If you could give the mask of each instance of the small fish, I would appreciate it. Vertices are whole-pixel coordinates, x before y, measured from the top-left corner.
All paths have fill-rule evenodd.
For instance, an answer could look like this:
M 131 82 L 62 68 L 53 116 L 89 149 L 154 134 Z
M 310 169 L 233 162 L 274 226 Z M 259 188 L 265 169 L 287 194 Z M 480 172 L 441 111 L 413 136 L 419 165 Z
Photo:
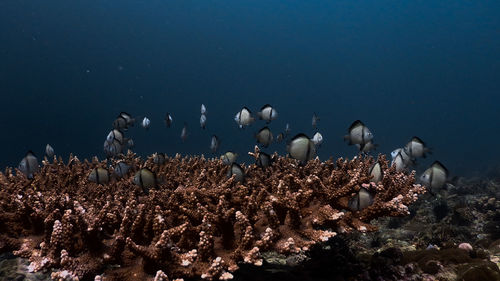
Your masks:
M 173 121 L 173 119 L 170 113 L 167 112 L 165 118 L 165 123 L 168 129 L 169 128 L 170 128 Z
M 259 119 L 264 120 L 268 123 L 270 123 L 270 122 L 278 117 L 278 114 L 275 108 L 268 104 L 266 104 L 261 108 L 260 112 L 257 113 L 257 117 L 258 115 Z
M 273 160 L 271 156 L 268 154 L 263 152 L 259 152 L 257 159 L 255 164 L 259 167 L 263 169 L 264 169 L 272 165 Z
M 247 126 L 252 124 L 254 121 L 255 120 L 250 111 L 247 107 L 244 107 L 236 114 L 234 119 L 241 129 L 243 126 Z
M 352 198 L 351 199 L 348 204 L 350 209 L 353 211 L 359 211 L 369 206 L 373 203 L 373 196 L 369 191 L 364 188 L 360 188 L 359 192 Z
M 146 117 L 145 116 L 141 123 L 141 126 L 146 129 L 149 129 L 150 125 L 150 120 Z
M 279 143 L 283 141 L 285 137 L 283 133 L 282 133 L 278 134 L 278 136 L 276 137 L 276 141 Z
M 226 153 L 221 156 L 221 161 L 222 159 L 223 164 L 228 165 L 230 165 L 235 162 L 238 156 L 238 154 L 234 152 L 230 151 L 227 151 Z
M 119 116 L 120 117 L 121 117 L 126 120 L 127 127 L 128 126 L 134 126 L 135 120 L 129 113 L 125 112 L 121 112 Z
M 115 165 L 114 172 L 118 178 L 121 178 L 125 176 L 128 172 L 130 168 L 130 165 L 122 161 L 120 161 Z
M 398 154 L 402 149 L 403 148 L 398 148 L 396 149 L 391 152 L 391 157 L 393 161 L 395 159 Z
M 231 165 L 229 171 L 228 169 L 227 177 L 230 178 L 234 175 L 235 176 L 234 180 L 237 182 L 243 182 L 245 175 L 244 171 L 240 165 L 236 163 L 233 162 Z
M 285 136 L 288 136 L 289 132 L 290 134 L 291 129 L 289 123 L 286 123 L 285 129 L 284 134 L 285 132 Z
M 112 125 L 114 129 L 123 130 L 127 130 L 128 128 L 127 122 L 126 119 L 121 116 L 119 116 L 113 121 Z
M 369 142 L 362 144 L 355 144 L 358 148 L 360 152 L 367 153 L 369 153 L 371 151 L 376 150 L 379 145 L 378 144 L 374 144 L 372 140 L 369 141 Z
M 134 148 L 135 146 L 133 139 L 129 138 L 128 140 L 127 138 L 127 144 L 128 148 Z
M 258 143 L 260 143 L 265 147 L 267 147 L 272 143 L 273 139 L 273 135 L 269 128 L 267 126 L 263 128 L 259 130 L 259 131 L 256 135 L 255 133 L 255 138 L 256 138 Z
M 425 143 L 419 138 L 415 136 L 405 145 L 404 149 L 408 155 L 412 158 L 416 158 L 421 157 L 425 158 L 426 157 L 426 153 L 432 153 L 430 148 L 426 147 Z
M 432 189 L 439 188 L 443 187 L 446 182 L 448 178 L 449 173 L 446 167 L 438 161 L 435 161 L 427 170 L 426 169 L 422 175 L 421 174 L 420 180 L 422 184 Z
M 157 164 L 158 165 L 163 165 L 166 161 L 166 155 L 163 153 L 155 153 L 153 157 L 153 163 Z
M 212 153 L 216 153 L 216 152 L 218 148 L 220 143 L 219 139 L 216 135 L 212 135 L 211 140 L 210 147 L 210 151 L 211 149 Z
M 287 150 L 291 157 L 298 160 L 303 164 L 315 157 L 316 149 L 314 144 L 307 135 L 303 134 L 304 133 L 300 133 L 293 137 L 287 146 Z
M 207 111 L 205 105 L 203 104 L 201 104 L 201 110 L 200 111 L 202 115 L 205 115 Z
M 122 153 L 123 148 L 121 144 L 115 139 L 114 138 L 112 142 L 107 141 L 107 139 L 104 143 L 104 151 L 107 157 L 114 157 L 121 153 Z
M 319 147 L 323 142 L 323 138 L 321 134 L 322 133 L 316 132 L 313 136 L 313 138 L 311 139 L 314 144 Z
M 402 152 L 401 150 L 392 161 L 391 166 L 395 165 L 396 169 L 396 172 L 400 172 L 404 170 L 406 167 L 406 166 L 403 159 Z
M 21 160 L 18 166 L 18 168 L 28 179 L 32 179 L 35 172 L 36 173 L 39 169 L 38 161 L 37 159 L 33 152 L 31 150 L 26 153 L 25 157 Z
M 320 118 L 315 114 L 317 113 L 313 113 L 312 120 L 312 124 L 311 122 L 313 129 L 316 129 L 317 127 L 318 122 L 319 124 Z
M 379 162 L 375 162 L 371 168 L 370 167 L 369 173 L 372 178 L 371 177 L 371 181 L 377 183 L 381 181 L 383 177 L 383 174 L 382 169 Z
M 105 184 L 109 182 L 109 174 L 108 170 L 100 167 L 96 168 L 94 168 L 90 173 L 88 177 L 88 180 L 98 184 Z
M 145 193 L 148 194 L 150 189 L 155 188 L 157 183 L 157 181 L 155 175 L 152 171 L 147 168 L 142 168 L 141 170 L 137 171 L 135 175 L 133 180 L 135 184 L 142 188 Z
M 45 153 L 47 157 L 48 159 L 49 157 L 49 159 L 54 157 L 55 153 L 53 147 L 49 144 L 47 144 L 45 149 Z
M 106 141 L 111 143 L 114 140 L 118 141 L 118 142 L 120 145 L 124 143 L 124 137 L 123 132 L 117 129 L 112 129 L 107 136 Z
M 202 114 L 200 117 L 200 125 L 202 129 L 205 129 L 206 125 L 207 119 L 206 115 Z
M 188 135 L 187 128 L 187 124 L 185 121 L 184 126 L 181 132 L 181 139 L 184 143 L 186 140 Z
M 344 136 L 344 140 L 348 140 L 349 141 L 349 145 L 358 144 L 363 144 L 367 143 L 373 139 L 373 136 L 369 129 L 359 120 L 355 120 L 351 125 L 348 130 L 348 135 Z

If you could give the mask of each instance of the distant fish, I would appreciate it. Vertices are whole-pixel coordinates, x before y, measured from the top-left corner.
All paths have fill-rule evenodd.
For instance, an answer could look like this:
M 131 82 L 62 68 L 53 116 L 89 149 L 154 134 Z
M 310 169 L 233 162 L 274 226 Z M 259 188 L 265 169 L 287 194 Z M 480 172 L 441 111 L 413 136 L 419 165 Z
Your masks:
M 238 156 L 238 154 L 234 152 L 230 151 L 227 151 L 226 153 L 221 156 L 221 161 L 222 159 L 223 164 L 228 165 L 230 165 L 235 162 Z
M 184 126 L 181 132 L 181 139 L 184 143 L 186 141 L 188 134 L 187 128 L 187 124 L 185 121 Z
M 371 140 L 366 143 L 362 144 L 355 144 L 358 148 L 360 152 L 367 153 L 369 153 L 371 151 L 376 150 L 379 145 L 378 144 L 374 144 Z
M 124 136 L 123 132 L 117 129 L 112 129 L 107 136 L 106 140 L 111 143 L 114 140 L 116 140 L 121 146 L 124 142 Z
M 135 184 L 142 188 L 145 193 L 148 194 L 150 189 L 152 189 L 156 187 L 157 181 L 154 173 L 150 170 L 146 168 L 142 168 L 141 170 L 137 171 L 135 175 L 133 180 Z
M 373 139 L 373 135 L 369 129 L 359 120 L 355 120 L 351 125 L 348 130 L 348 134 L 343 139 L 349 141 L 349 145 L 355 144 L 359 144 L 361 145 L 367 143 Z
M 277 137 L 276 136 L 276 141 L 279 143 L 283 141 L 285 137 L 283 133 L 279 133 Z
M 431 153 L 431 149 L 427 147 L 426 146 L 424 142 L 419 138 L 415 136 L 406 144 L 404 148 L 405 152 L 412 158 L 416 158 L 421 157 L 425 158 L 426 157 L 426 153 Z
M 259 167 L 263 169 L 265 169 L 270 166 L 271 166 L 273 161 L 272 157 L 268 154 L 263 152 L 259 152 L 257 159 L 255 164 Z
M 316 149 L 314 144 L 307 135 L 301 133 L 294 136 L 287 146 L 287 150 L 291 157 L 298 160 L 303 164 L 310 160 L 314 158 L 316 153 Z
M 449 173 L 446 167 L 438 161 L 435 161 L 427 170 L 426 169 L 422 175 L 421 174 L 420 180 L 422 184 L 432 189 L 436 188 L 440 188 L 443 187 L 446 182 L 448 178 Z
M 255 120 L 250 111 L 247 107 L 244 107 L 236 114 L 234 119 L 241 129 L 243 126 L 247 126 L 253 123 L 254 121 Z
M 36 173 L 39 169 L 38 161 L 37 159 L 33 152 L 31 150 L 26 153 L 26 154 L 24 158 L 20 161 L 18 168 L 27 178 L 32 179 L 35 172 Z
M 353 211 L 359 211 L 373 204 L 373 196 L 369 191 L 364 188 L 360 188 L 359 192 L 352 198 L 351 199 L 348 204 L 350 209 Z
M 53 158 L 55 154 L 53 147 L 49 144 L 47 144 L 45 149 L 45 153 L 48 159 Z
M 165 123 L 168 129 L 169 128 L 170 128 L 173 121 L 173 119 L 170 113 L 167 112 L 165 118 Z
M 371 181 L 377 183 L 381 181 L 383 177 L 383 174 L 382 169 L 379 162 L 375 162 L 371 168 L 370 167 L 369 173 L 372 178 L 371 177 Z
M 157 164 L 158 165 L 163 165 L 166 161 L 166 155 L 163 153 L 155 153 L 153 157 L 153 163 Z
M 244 171 L 240 165 L 236 163 L 233 162 L 230 167 L 227 174 L 227 177 L 230 178 L 234 175 L 235 176 L 234 180 L 237 182 L 243 182 L 245 175 Z
M 117 177 L 120 178 L 124 177 L 128 172 L 130 168 L 130 165 L 122 161 L 120 161 L 115 165 L 114 172 Z
M 203 129 L 207 128 L 206 127 L 207 118 L 206 115 L 202 114 L 200 117 L 200 127 Z
M 145 116 L 141 123 L 141 126 L 146 129 L 149 129 L 150 125 L 150 121 L 151 123 L 150 119 L 149 119 L 146 117 Z
M 122 153 L 123 148 L 121 144 L 115 139 L 112 140 L 114 141 L 109 142 L 107 139 L 104 143 L 104 151 L 107 157 L 114 157 Z
M 210 149 L 213 152 L 211 153 L 216 153 L 217 150 L 219 146 L 219 138 L 215 135 L 214 134 L 211 138 Z
M 89 181 L 91 181 L 98 184 L 105 184 L 109 182 L 109 174 L 108 170 L 100 167 L 96 168 L 94 168 L 90 173 L 88 177 Z
M 125 112 L 121 112 L 113 122 L 113 128 L 121 130 L 127 130 L 129 126 L 134 126 L 135 120 L 135 119 L 131 117 L 131 115 Z
M 260 143 L 265 147 L 267 147 L 272 143 L 273 139 L 273 135 L 269 128 L 266 126 L 259 130 L 259 131 L 256 135 L 255 133 L 255 138 L 256 138 L 258 143 Z
M 264 120 L 268 123 L 277 118 L 278 117 L 278 113 L 275 108 L 268 104 L 266 104 L 261 108 L 260 112 L 257 113 L 257 117 L 258 115 L 259 119 Z
M 207 111 L 205 105 L 203 104 L 201 104 L 201 110 L 200 111 L 202 115 L 205 115 Z
M 322 137 L 321 133 L 317 132 L 313 135 L 313 138 L 311 139 L 314 144 L 319 147 L 323 142 L 323 135 Z
M 129 138 L 128 140 L 127 138 L 127 144 L 128 148 L 134 148 L 135 146 L 133 139 Z
M 318 124 L 320 120 L 320 118 L 315 114 L 317 113 L 313 113 L 312 120 L 311 124 L 312 124 L 313 129 L 316 129 Z

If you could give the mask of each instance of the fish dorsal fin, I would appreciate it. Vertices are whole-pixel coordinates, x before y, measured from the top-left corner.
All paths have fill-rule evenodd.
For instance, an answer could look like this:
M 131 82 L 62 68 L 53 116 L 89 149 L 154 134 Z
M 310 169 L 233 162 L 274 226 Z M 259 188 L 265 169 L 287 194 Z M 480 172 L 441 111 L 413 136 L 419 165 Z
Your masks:
M 261 111 L 268 107 L 272 107 L 271 108 L 273 107 L 269 104 L 265 104 L 265 105 L 261 107 Z
M 436 160 L 436 161 L 433 162 L 431 166 L 432 167 L 436 166 L 444 170 L 446 175 L 450 174 L 449 173 L 448 169 L 440 162 Z
M 293 141 L 300 138 L 305 138 L 309 139 L 309 138 L 306 134 L 302 133 L 300 133 L 296 135 L 290 140 Z
M 350 126 L 348 130 L 349 132 L 353 129 L 359 126 L 364 126 L 364 123 L 362 121 L 358 120 L 357 120 L 353 122 Z
M 425 144 L 419 137 L 415 136 L 413 136 L 411 140 L 412 141 L 414 141 L 420 143 L 425 146 Z

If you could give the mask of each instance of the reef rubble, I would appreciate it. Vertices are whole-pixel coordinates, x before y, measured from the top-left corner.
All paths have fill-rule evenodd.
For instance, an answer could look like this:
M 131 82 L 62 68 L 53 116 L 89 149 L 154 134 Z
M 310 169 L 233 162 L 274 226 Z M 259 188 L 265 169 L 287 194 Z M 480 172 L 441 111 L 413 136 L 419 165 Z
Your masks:
M 52 269 L 51 277 L 56 280 L 169 280 L 194 278 L 227 280 L 234 278 L 233 274 L 242 264 L 263 265 L 263 254 L 272 251 L 284 255 L 295 255 L 308 252 L 315 244 L 325 242 L 340 233 L 369 232 L 377 229 L 371 220 L 388 216 L 404 216 L 409 214 L 408 206 L 425 192 L 425 188 L 415 183 L 414 173 L 397 172 L 381 154 L 377 159 L 385 173 L 380 183 L 370 182 L 369 170 L 375 161 L 372 157 L 357 157 L 351 160 L 342 159 L 322 161 L 315 159 L 303 165 L 290 158 L 276 156 L 272 167 L 262 169 L 253 164 L 245 166 L 245 181 L 239 182 L 227 177 L 227 167 L 218 159 L 206 159 L 202 156 L 170 157 L 161 165 L 154 164 L 152 156 L 144 161 L 130 153 L 122 157 L 132 168 L 124 178 L 113 177 L 108 184 L 98 184 L 87 180 L 92 169 L 99 167 L 110 170 L 107 166 L 116 164 L 116 160 L 103 160 L 81 161 L 73 156 L 65 163 L 60 159 L 44 160 L 40 171 L 30 180 L 10 167 L 0 174 L 0 252 L 12 251 L 16 255 L 30 260 L 29 270 L 35 272 Z M 134 183 L 133 174 L 141 168 L 149 168 L 157 177 L 157 187 L 146 192 Z M 348 202 L 363 188 L 374 195 L 373 204 L 359 211 L 349 210 Z

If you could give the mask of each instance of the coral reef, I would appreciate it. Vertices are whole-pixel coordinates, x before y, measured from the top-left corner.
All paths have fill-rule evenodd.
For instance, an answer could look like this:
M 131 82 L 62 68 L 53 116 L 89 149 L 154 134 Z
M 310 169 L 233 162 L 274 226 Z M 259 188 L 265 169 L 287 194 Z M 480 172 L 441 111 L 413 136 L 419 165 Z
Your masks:
M 377 158 L 385 174 L 380 183 L 370 182 L 369 169 L 376 159 L 370 157 L 321 161 L 316 159 L 302 165 L 290 158 L 276 156 L 272 166 L 262 170 L 254 164 L 244 167 L 246 177 L 242 183 L 226 176 L 228 167 L 220 160 L 201 157 L 182 157 L 178 155 L 168 159 L 161 165 L 154 164 L 152 157 L 144 161 L 130 153 L 122 157 L 132 168 L 124 178 L 114 177 L 105 185 L 89 181 L 88 176 L 92 169 L 99 167 L 112 170 L 106 166 L 117 162 L 96 159 L 80 161 L 72 155 L 66 165 L 61 159 L 44 160 L 41 169 L 31 180 L 9 168 L 0 177 L 0 251 L 13 251 L 15 255 L 30 259 L 29 269 L 34 272 L 52 268 L 52 279 L 105 280 L 165 280 L 195 277 L 224 280 L 233 278 L 233 273 L 244 263 L 262 266 L 264 252 L 273 251 L 286 255 L 309 251 L 313 245 L 329 240 L 338 233 L 365 232 L 377 230 L 371 221 L 384 216 L 403 216 L 409 214 L 408 207 L 426 189 L 414 183 L 414 173 L 397 172 L 382 155 Z M 146 193 L 134 183 L 133 174 L 141 168 L 149 168 L 156 176 L 157 187 Z M 363 187 L 374 195 L 373 204 L 359 211 L 349 211 L 348 203 Z

